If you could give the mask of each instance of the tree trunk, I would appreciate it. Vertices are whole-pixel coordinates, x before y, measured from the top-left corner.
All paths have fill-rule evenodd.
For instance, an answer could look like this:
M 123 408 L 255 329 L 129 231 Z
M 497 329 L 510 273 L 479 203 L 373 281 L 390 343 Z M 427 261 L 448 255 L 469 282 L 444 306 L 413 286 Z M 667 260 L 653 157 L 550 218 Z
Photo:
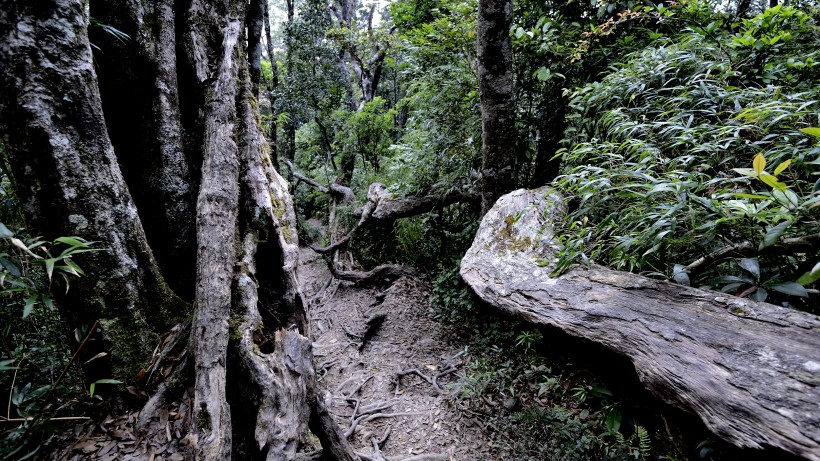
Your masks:
M 340 441 L 338 428 L 317 400 L 307 313 L 296 272 L 298 251 L 293 206 L 286 182 L 276 173 L 259 126 L 248 56 L 257 48 L 246 45 L 246 1 L 191 0 L 186 11 L 175 10 L 173 16 L 188 58 L 180 67 L 195 84 L 188 85 L 188 104 L 178 109 L 192 116 L 180 118 L 184 127 L 200 159 L 196 219 L 186 224 L 197 235 L 195 308 L 190 330 L 190 359 L 173 358 L 194 367 L 194 392 L 192 449 L 197 459 L 250 459 L 289 460 L 311 447 L 305 444 L 309 421 L 329 458 L 357 460 L 350 446 Z M 151 337 L 179 319 L 188 309 L 165 285 L 128 191 L 151 187 L 136 175 L 133 184 L 123 178 L 107 133 L 86 31 L 83 0 L 22 1 L 0 0 L 0 70 L 0 126 L 30 226 L 53 232 L 49 236 L 76 234 L 98 242 L 107 251 L 92 254 L 83 264 L 89 273 L 59 305 L 72 324 L 100 319 L 114 345 L 112 356 L 118 361 L 134 357 L 129 348 L 145 354 L 154 343 Z M 160 49 L 159 39 L 167 37 L 162 49 L 175 49 L 167 35 L 146 32 L 134 49 L 111 47 L 111 63 L 134 55 L 145 58 L 129 67 L 139 81 L 151 81 L 158 64 L 147 51 Z M 109 11 L 118 24 L 139 23 L 142 5 L 123 1 Z M 160 408 L 162 398 L 152 398 L 144 411 Z M 109 115 L 109 125 L 122 124 L 117 111 Z M 150 118 L 157 128 L 153 136 L 164 137 L 160 121 Z M 187 385 L 163 386 L 162 396 Z M 169 206 L 166 201 L 148 204 L 158 208 Z M 139 421 L 150 421 L 150 415 L 143 414 Z M 172 376 L 185 378 L 184 370 Z
M 146 239 L 137 210 L 122 175 L 106 129 L 86 28 L 85 2 L 81 0 L 55 0 L 48 2 L 31 2 L 27 0 L 3 0 L 0 12 L 0 126 L 29 230 L 50 239 L 63 235 L 76 235 L 95 241 L 103 251 L 88 254 L 78 262 L 90 274 L 59 300 L 61 314 L 71 329 L 100 319 L 112 353 L 113 371 L 94 366 L 99 374 L 133 380 L 139 366 L 148 358 L 157 333 L 177 321 L 188 309 L 170 290 L 165 282 Z
M 535 324 L 551 326 L 602 345 L 631 360 L 642 383 L 661 400 L 699 415 L 709 430 L 736 446 L 753 448 L 774 447 L 815 461 L 820 459 L 820 319 L 811 314 L 715 292 L 696 289 L 591 265 L 587 268 L 576 268 L 558 277 L 551 277 L 548 262 L 553 260 L 557 250 L 552 225 L 563 215 L 562 199 L 545 187 L 531 191 L 518 190 L 501 198 L 483 220 L 472 246 L 461 262 L 461 275 L 482 300 Z
M 193 417 L 197 459 L 229 459 L 231 452 L 231 423 L 225 388 L 229 317 L 231 304 L 231 284 L 236 256 L 236 235 L 239 200 L 239 161 L 235 133 L 237 121 L 236 105 L 238 96 L 237 82 L 241 57 L 240 34 L 244 12 L 236 1 L 227 8 L 211 8 L 202 1 L 194 0 L 188 10 L 191 30 L 189 47 L 195 51 L 194 58 L 199 84 L 206 88 L 203 107 L 204 135 L 202 176 L 197 204 L 197 275 L 195 307 L 192 329 L 192 347 L 195 376 Z
M 482 212 L 486 213 L 492 205 L 501 195 L 515 188 L 515 102 L 512 73 L 512 58 L 511 41 L 509 33 L 512 19 L 513 0 L 480 0 L 477 22 L 477 55 L 482 127 Z

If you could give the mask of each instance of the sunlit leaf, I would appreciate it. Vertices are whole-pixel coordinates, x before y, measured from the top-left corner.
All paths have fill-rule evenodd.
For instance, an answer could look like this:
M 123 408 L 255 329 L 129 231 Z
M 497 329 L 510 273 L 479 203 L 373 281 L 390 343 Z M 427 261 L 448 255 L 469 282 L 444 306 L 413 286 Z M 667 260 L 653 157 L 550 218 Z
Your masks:
M 755 172 L 759 175 L 764 171 L 766 164 L 766 160 L 763 154 L 759 153 L 753 160 L 753 167 Z
M 820 138 L 820 128 L 816 127 L 807 127 L 809 128 L 804 128 L 800 130 L 800 131 L 804 133 L 815 137 Z
M 759 175 L 759 179 L 771 187 L 780 191 L 783 192 L 785 191 L 787 186 L 783 183 L 779 182 L 776 177 L 764 172 Z
M 805 273 L 798 278 L 796 282 L 797 283 L 803 286 L 809 285 L 817 281 L 820 277 L 820 262 L 818 262 L 811 270 Z
M 778 165 L 775 169 L 773 174 L 776 176 L 786 169 L 790 164 L 792 160 L 786 160 Z

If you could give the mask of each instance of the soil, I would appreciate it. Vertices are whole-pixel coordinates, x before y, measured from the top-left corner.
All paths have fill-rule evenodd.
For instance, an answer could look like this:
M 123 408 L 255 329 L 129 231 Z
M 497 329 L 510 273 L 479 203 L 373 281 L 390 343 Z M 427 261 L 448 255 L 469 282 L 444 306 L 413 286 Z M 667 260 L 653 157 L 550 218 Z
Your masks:
M 319 390 L 342 431 L 349 431 L 351 444 L 364 460 L 410 461 L 435 460 L 483 460 L 502 459 L 493 447 L 478 414 L 472 413 L 456 398 L 458 382 L 468 359 L 468 348 L 447 338 L 429 315 L 431 286 L 426 279 L 405 276 L 388 285 L 375 287 L 359 287 L 332 279 L 324 261 L 310 249 L 302 249 L 299 273 L 310 312 Z M 162 410 L 158 419 L 150 424 L 146 432 L 138 434 L 134 429 L 139 411 L 77 422 L 53 444 L 59 448 L 40 459 L 59 460 L 121 460 L 190 460 L 189 430 L 191 391 Z
M 340 427 L 348 431 L 353 420 L 360 420 L 350 439 L 359 453 L 372 455 L 374 442 L 389 434 L 380 451 L 389 459 L 402 459 L 418 455 L 428 455 L 423 459 L 466 460 L 494 459 L 493 450 L 478 421 L 460 410 L 455 388 L 468 357 L 466 345 L 449 341 L 429 315 L 430 285 L 426 280 L 404 276 L 385 288 L 360 288 L 332 280 L 323 259 L 307 250 L 302 253 L 301 275 L 310 305 L 319 385 Z M 384 315 L 383 322 L 366 335 L 368 319 Z M 371 419 L 367 414 L 395 415 Z

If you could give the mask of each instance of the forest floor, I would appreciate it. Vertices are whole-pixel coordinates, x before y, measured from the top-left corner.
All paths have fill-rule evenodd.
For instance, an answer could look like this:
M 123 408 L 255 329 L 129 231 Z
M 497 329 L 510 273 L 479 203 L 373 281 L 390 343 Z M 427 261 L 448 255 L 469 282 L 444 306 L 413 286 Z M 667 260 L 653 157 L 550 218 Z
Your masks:
M 314 351 L 319 389 L 342 431 L 348 432 L 351 444 L 364 460 L 480 460 L 509 459 L 494 449 L 482 423 L 481 415 L 472 411 L 456 397 L 455 385 L 463 378 L 465 364 L 469 357 L 467 345 L 448 338 L 437 323 L 429 317 L 431 286 L 425 278 L 403 277 L 388 285 L 377 287 L 360 287 L 333 279 L 322 257 L 303 247 L 301 251 L 299 274 L 309 306 L 314 338 Z M 165 407 L 144 433 L 134 430 L 139 411 L 77 422 L 51 443 L 55 449 L 39 459 L 67 460 L 182 461 L 190 458 L 189 440 L 191 391 Z
M 381 440 L 380 451 L 388 459 L 492 460 L 498 456 L 474 414 L 456 398 L 455 386 L 461 379 L 468 356 L 468 347 L 445 336 L 438 324 L 429 317 L 431 286 L 425 279 L 404 276 L 386 287 L 362 288 L 332 280 L 323 259 L 308 249 L 302 252 L 301 276 L 310 305 L 320 390 L 340 426 L 351 433 L 350 441 L 359 453 L 372 455 L 375 447 Z

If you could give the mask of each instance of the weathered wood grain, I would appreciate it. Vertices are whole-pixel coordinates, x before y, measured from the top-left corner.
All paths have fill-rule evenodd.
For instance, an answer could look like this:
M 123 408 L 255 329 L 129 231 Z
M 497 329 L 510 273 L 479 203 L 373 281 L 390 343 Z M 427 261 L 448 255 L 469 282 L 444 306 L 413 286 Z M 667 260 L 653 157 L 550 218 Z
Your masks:
M 474 241 L 461 264 L 461 276 L 483 301 L 532 323 L 557 327 L 572 335 L 592 340 L 632 360 L 641 382 L 659 399 L 697 414 L 712 432 L 736 446 L 753 448 L 774 447 L 811 460 L 820 460 L 820 319 L 814 315 L 719 293 L 696 289 L 596 266 L 575 268 L 557 278 L 550 277 L 550 268 L 539 265 L 552 259 L 556 248 L 550 223 L 564 212 L 560 197 L 545 188 L 530 191 L 519 190 L 502 197 L 485 216 Z

